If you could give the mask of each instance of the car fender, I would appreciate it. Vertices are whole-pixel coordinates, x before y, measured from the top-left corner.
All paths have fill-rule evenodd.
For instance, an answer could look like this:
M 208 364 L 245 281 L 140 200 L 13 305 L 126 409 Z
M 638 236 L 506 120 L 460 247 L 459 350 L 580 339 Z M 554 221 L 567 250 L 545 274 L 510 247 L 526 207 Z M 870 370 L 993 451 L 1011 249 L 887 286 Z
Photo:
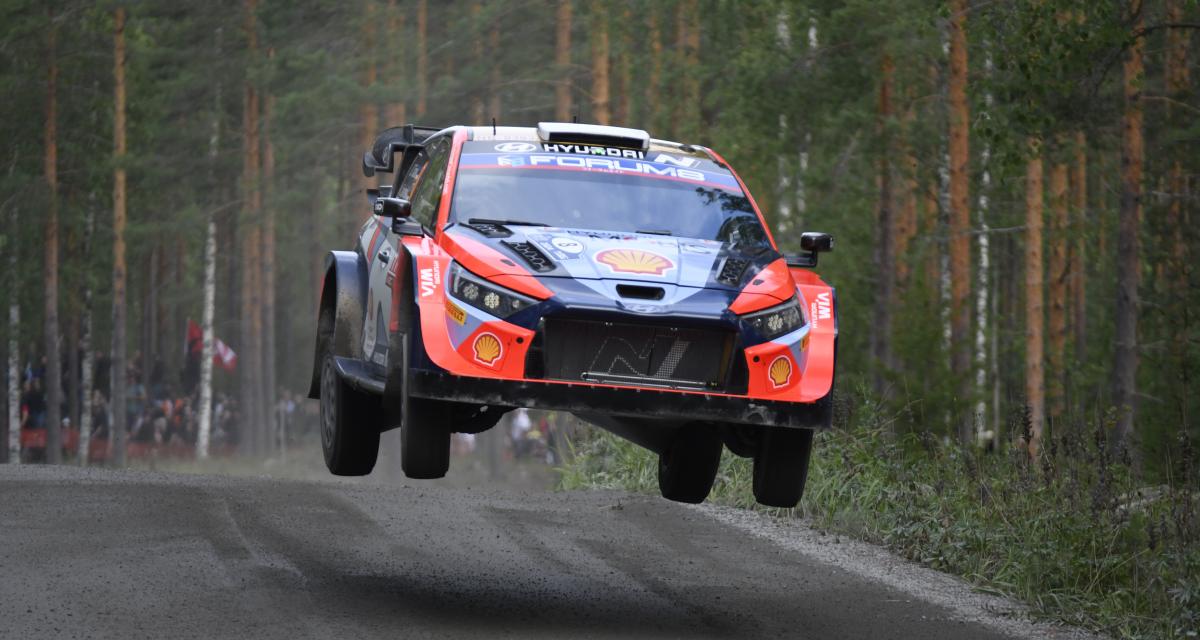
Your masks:
M 836 290 L 811 271 L 796 268 L 791 270 L 805 305 L 805 311 L 810 327 L 809 351 L 805 373 L 800 385 L 802 401 L 812 402 L 826 398 L 832 391 L 835 379 L 839 315 Z
M 332 347 L 335 357 L 354 357 L 362 341 L 363 316 L 367 292 L 367 265 L 360 253 L 349 251 L 331 251 L 326 255 L 325 270 L 318 313 L 318 322 L 322 311 L 329 307 L 333 307 Z M 317 347 L 314 354 L 314 364 L 309 393 L 310 398 L 319 398 L 320 375 L 319 348 L 323 328 L 318 326 Z

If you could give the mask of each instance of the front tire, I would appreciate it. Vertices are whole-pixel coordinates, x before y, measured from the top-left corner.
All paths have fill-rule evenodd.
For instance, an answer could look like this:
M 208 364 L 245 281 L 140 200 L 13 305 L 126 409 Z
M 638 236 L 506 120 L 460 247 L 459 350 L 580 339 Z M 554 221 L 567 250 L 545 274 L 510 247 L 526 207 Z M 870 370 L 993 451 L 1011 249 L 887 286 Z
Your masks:
M 711 491 L 719 466 L 723 443 L 715 429 L 706 426 L 695 428 L 683 428 L 677 433 L 667 450 L 659 456 L 658 480 L 662 496 L 673 501 L 696 504 L 703 502 Z
M 371 473 L 377 460 L 380 436 L 377 423 L 378 399 L 371 395 L 353 389 L 338 376 L 333 355 L 327 351 L 323 359 L 320 382 L 321 386 L 320 407 L 322 447 L 327 468 L 336 476 L 361 476 Z
M 810 429 L 797 429 L 781 427 L 769 427 L 761 434 L 758 449 L 754 456 L 753 469 L 753 492 L 757 501 L 763 505 L 784 508 L 796 507 L 803 494 L 812 448 L 814 431 Z
M 444 477 L 449 469 L 450 439 L 449 416 L 449 405 L 439 401 L 408 397 L 405 403 L 406 411 L 401 428 L 401 466 L 406 476 L 413 479 L 432 479 Z

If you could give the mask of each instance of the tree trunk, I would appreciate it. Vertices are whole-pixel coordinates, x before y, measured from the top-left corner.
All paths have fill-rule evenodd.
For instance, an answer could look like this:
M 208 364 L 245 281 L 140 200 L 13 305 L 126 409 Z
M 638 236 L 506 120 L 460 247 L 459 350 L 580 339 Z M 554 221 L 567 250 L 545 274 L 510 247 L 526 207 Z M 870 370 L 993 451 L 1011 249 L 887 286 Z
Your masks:
M 17 276 L 20 263 L 17 242 L 6 243 L 9 270 L 8 307 L 7 374 L 7 441 L 6 446 L 9 464 L 20 464 L 20 412 L 21 398 L 20 375 L 20 288 Z M 17 207 L 12 207 L 9 216 L 9 239 L 18 237 L 19 224 Z
M 910 276 L 910 266 L 907 258 L 910 245 L 917 232 L 918 170 L 918 161 L 913 149 L 912 142 L 913 125 L 915 114 L 912 107 L 911 91 L 907 96 L 908 105 L 903 118 L 903 134 L 901 158 L 903 177 L 901 201 L 896 222 L 893 254 L 895 262 L 895 278 L 897 289 L 901 291 L 908 285 Z
M 398 10 L 396 0 L 389 0 L 387 7 L 388 17 L 387 24 L 388 44 L 396 49 L 395 54 L 387 56 L 386 83 L 393 87 L 406 85 L 404 75 L 408 39 L 404 33 L 405 23 L 405 13 Z M 407 118 L 406 101 L 402 99 L 388 103 L 385 113 L 385 126 L 391 127 L 406 124 Z
M 938 192 L 936 182 L 931 178 L 923 191 L 922 200 L 922 231 L 924 238 L 924 249 L 925 253 L 924 268 L 924 275 L 928 290 L 931 295 L 930 304 L 937 304 L 937 297 L 939 283 L 941 279 L 941 244 L 936 240 L 939 232 L 940 214 Z
M 1170 152 L 1170 164 L 1168 179 L 1169 201 L 1167 215 L 1168 264 L 1166 289 L 1174 303 L 1175 310 L 1171 313 L 1170 350 L 1175 360 L 1180 429 L 1184 433 L 1190 433 L 1191 425 L 1187 399 L 1191 391 L 1191 365 L 1189 336 L 1191 329 L 1188 289 L 1189 257 L 1185 234 L 1187 215 L 1186 209 L 1190 201 L 1184 164 L 1189 155 L 1190 145 L 1185 142 L 1176 142 Z M 1166 87 L 1168 96 L 1180 104 L 1188 104 L 1189 75 L 1188 62 L 1189 33 L 1183 29 L 1170 29 L 1167 35 Z M 1180 0 L 1167 0 L 1166 19 L 1168 23 L 1183 23 L 1183 14 Z M 1168 127 L 1184 129 L 1188 120 L 1171 104 L 1167 105 Z
M 1065 154 L 1065 140 L 1061 140 L 1055 150 L 1056 158 L 1051 168 L 1049 190 L 1051 213 L 1048 241 L 1049 253 L 1047 264 L 1048 331 L 1047 374 L 1047 413 L 1052 429 L 1064 410 L 1065 353 L 1067 330 L 1067 242 L 1066 238 L 1069 212 L 1068 197 L 1068 167 Z
M 632 40 L 630 32 L 632 25 L 632 17 L 630 8 L 625 7 L 622 12 L 616 57 L 617 95 L 615 112 L 613 118 L 615 123 L 620 126 L 630 126 L 632 118 L 632 65 L 631 61 L 632 49 Z
M 1044 406 L 1043 333 L 1043 267 L 1042 244 L 1043 210 L 1043 170 L 1041 141 L 1035 137 L 1028 140 L 1029 154 L 1026 169 L 1026 235 L 1025 239 L 1026 327 L 1025 386 L 1028 417 L 1028 434 L 1027 451 L 1031 459 L 1038 460 L 1043 438 Z
M 261 263 L 260 192 L 259 187 L 260 147 L 258 115 L 260 109 L 257 91 L 248 78 L 244 86 L 243 105 L 242 246 L 241 257 L 241 308 L 239 370 L 240 390 L 240 431 L 252 455 L 264 454 L 261 414 L 259 368 L 261 361 L 258 349 L 258 341 L 261 335 L 259 317 L 260 305 L 258 283 L 258 268 Z M 246 0 L 244 29 L 248 40 L 248 57 L 253 61 L 257 48 L 257 38 L 255 8 L 256 0 Z
M 156 241 L 152 246 L 144 264 L 144 281 L 145 292 L 142 298 L 142 359 L 141 363 L 142 381 L 148 392 L 152 388 L 154 363 L 157 356 L 157 329 L 158 294 L 160 287 L 159 257 L 162 250 L 160 244 Z
M 202 325 L 202 343 L 197 445 L 197 457 L 202 460 L 208 458 L 212 423 L 214 331 L 213 327 L 215 300 L 216 224 L 211 213 L 207 222 L 204 258 L 204 271 Z
M 202 344 L 200 367 L 197 445 L 196 457 L 202 460 L 208 458 L 212 431 L 214 330 L 216 275 L 216 244 L 217 228 L 214 210 L 210 209 L 207 218 L 203 262 L 203 293 L 201 327 L 202 331 Z M 221 137 L 222 84 L 218 81 L 215 86 L 212 122 L 209 143 L 209 180 L 215 184 Z M 217 28 L 215 34 L 215 57 L 219 58 L 222 51 L 223 29 Z
M 417 92 L 416 117 L 420 118 L 425 115 L 427 103 L 428 83 L 427 20 L 427 0 L 418 0 L 416 13 L 417 27 L 416 41 L 417 51 Z
M 877 182 L 878 194 L 874 264 L 876 276 L 874 320 L 871 326 L 871 333 L 873 368 L 873 386 L 876 394 L 882 396 L 886 390 L 887 374 L 892 369 L 891 346 L 891 314 L 894 304 L 895 256 L 894 250 L 895 224 L 893 217 L 892 171 L 890 163 L 891 151 L 888 133 L 889 121 L 892 116 L 892 97 L 895 66 L 889 53 L 882 56 L 880 69 L 881 77 L 878 101 L 877 126 L 880 148 Z
M 83 297 L 80 326 L 79 349 L 82 354 L 81 371 L 81 398 L 78 424 L 79 432 L 77 459 L 81 466 L 87 466 L 90 452 L 90 439 L 93 426 L 92 419 L 92 409 L 95 361 L 92 346 L 93 288 L 90 279 L 85 275 L 83 279 L 82 292 Z M 85 265 L 91 264 L 96 211 L 93 192 L 86 213 L 81 261 Z
M 966 91 L 968 69 L 966 27 L 967 0 L 952 0 L 950 26 L 950 70 L 948 84 L 950 131 L 949 135 L 950 187 L 949 243 L 951 291 L 951 337 L 952 371 L 959 382 L 960 404 L 970 396 L 970 308 L 969 303 L 971 270 L 969 229 L 970 221 L 968 184 L 969 180 L 969 115 Z M 967 444 L 971 442 L 971 421 L 964 416 L 957 417 L 960 443 Z
M 680 78 L 680 91 L 674 102 L 673 132 L 676 138 L 682 140 L 696 135 L 698 129 L 700 96 L 699 91 L 699 45 L 700 37 L 698 20 L 699 12 L 696 0 L 680 0 L 676 6 L 676 26 L 677 48 L 680 58 L 680 67 L 678 71 Z
M 264 99 L 262 119 L 262 134 L 263 146 L 261 191 L 264 195 L 261 276 L 262 300 L 261 312 L 263 329 L 261 335 L 261 342 L 263 346 L 262 361 L 262 381 L 265 415 L 273 443 L 277 441 L 278 424 L 275 408 L 277 401 L 276 363 L 275 282 L 275 231 L 274 176 L 275 164 L 274 147 L 271 136 L 271 122 L 274 103 L 274 97 L 269 94 Z M 267 57 L 273 57 L 274 50 L 270 50 Z
M 1130 0 L 1132 31 L 1135 35 L 1132 45 L 1125 51 L 1123 65 L 1124 112 L 1122 121 L 1120 206 L 1117 245 L 1117 271 L 1115 353 L 1113 373 L 1113 402 L 1119 412 L 1117 424 L 1116 443 L 1127 443 L 1134 429 L 1136 381 L 1139 357 L 1137 327 L 1140 304 L 1138 288 L 1140 284 L 1140 229 L 1144 156 L 1142 96 L 1144 37 L 1141 33 L 1143 27 L 1142 4 L 1141 0 Z
M 361 131 L 360 148 L 364 153 L 372 148 L 378 129 L 379 112 L 374 93 L 378 75 L 375 53 L 377 49 L 375 0 L 366 0 L 365 14 L 363 21 L 363 40 L 366 53 L 366 66 L 362 80 L 366 95 L 366 99 L 360 108 Z M 361 176 L 363 190 L 377 186 L 379 178 Z M 266 117 L 264 106 L 263 126 L 265 131 Z M 356 207 L 351 207 L 352 213 L 360 210 Z
M 482 0 L 473 0 L 470 5 L 469 10 L 472 39 L 472 66 L 476 69 L 482 69 L 484 64 L 484 25 L 481 18 L 482 10 Z M 470 92 L 470 112 L 471 124 L 478 125 L 483 125 L 486 121 L 484 94 L 480 87 L 474 87 Z
M 662 36 L 657 13 L 657 4 L 652 3 L 647 9 L 647 33 L 649 56 L 649 68 L 644 97 L 644 103 L 641 110 L 643 119 L 651 129 L 659 128 L 661 111 L 658 103 L 661 96 L 662 58 Z
M 609 38 L 607 14 L 608 7 L 598 4 L 592 4 L 592 22 L 589 38 L 591 42 L 592 66 L 592 118 L 596 124 L 607 125 L 611 124 L 609 65 Z
M 992 393 L 988 394 L 988 380 L 990 375 L 996 385 L 996 366 L 994 354 L 989 348 L 988 333 L 994 312 L 991 299 L 991 246 L 989 208 L 990 210 L 991 180 L 990 166 L 991 152 L 990 144 L 985 140 L 980 156 L 981 174 L 977 204 L 980 233 L 978 243 L 979 264 L 976 278 L 975 305 L 976 324 L 975 328 L 974 351 L 976 404 L 973 418 L 976 437 L 982 436 L 988 429 L 988 399 L 997 393 L 994 387 Z M 994 448 L 998 443 L 997 417 L 999 412 L 998 401 L 992 408 L 992 424 L 990 440 Z M 992 104 L 992 96 L 989 92 L 985 97 L 985 108 L 990 111 Z M 990 75 L 992 68 L 990 54 L 985 59 L 985 68 Z
M 500 56 L 492 56 L 491 61 L 491 66 L 489 74 L 489 98 L 488 109 L 490 117 L 497 121 L 502 120 L 500 88 L 501 82 L 501 73 Z M 500 30 L 498 21 L 493 23 L 489 35 L 489 47 L 491 51 L 500 51 Z
M 702 72 L 700 65 L 701 38 L 700 11 L 697 0 L 684 0 L 683 4 L 687 9 L 687 19 L 688 27 L 684 50 L 686 67 L 684 96 L 688 107 L 685 112 L 684 129 L 685 134 L 690 137 L 699 135 L 700 129 L 702 99 L 700 89 L 700 76 Z
M 45 110 L 44 149 L 44 175 L 48 197 L 48 204 L 45 222 L 44 285 L 44 332 L 46 363 L 44 380 L 47 409 L 46 431 L 47 435 L 46 459 L 49 464 L 59 464 L 62 458 L 61 406 L 62 388 L 58 311 L 59 247 L 57 152 L 57 25 L 55 15 L 51 11 L 48 40 L 47 100 Z
M 555 120 L 562 122 L 570 121 L 572 116 L 571 109 L 572 104 L 571 95 L 571 44 L 572 0 L 559 0 L 556 17 L 556 38 L 555 59 L 556 73 L 558 77 L 555 94 Z
M 1071 235 L 1074 239 L 1072 245 L 1070 258 L 1072 322 L 1074 349 L 1076 362 L 1081 363 L 1086 362 L 1087 356 L 1086 267 L 1087 243 L 1086 239 L 1088 194 L 1087 183 L 1087 148 L 1086 135 L 1082 130 L 1075 133 L 1074 154 L 1071 176 L 1072 203 L 1074 222 Z
M 115 11 L 114 44 L 115 111 L 114 116 L 114 158 L 113 273 L 113 313 L 110 404 L 113 420 L 110 429 L 111 460 L 114 466 L 124 467 L 128 422 L 126 414 L 126 282 L 127 278 L 125 237 L 126 215 L 126 171 L 124 167 L 126 152 L 126 98 L 125 75 L 125 9 L 119 6 Z
M 79 422 L 79 388 L 80 382 L 79 371 L 80 361 L 78 349 L 81 329 L 80 325 L 81 315 L 79 309 L 82 305 L 80 287 L 76 286 L 68 286 L 68 297 L 66 307 L 67 321 L 66 319 L 65 354 L 66 365 L 64 382 L 66 413 L 64 418 L 71 427 L 78 428 Z M 69 230 L 66 245 L 66 256 L 79 254 L 72 246 L 71 238 L 74 234 Z

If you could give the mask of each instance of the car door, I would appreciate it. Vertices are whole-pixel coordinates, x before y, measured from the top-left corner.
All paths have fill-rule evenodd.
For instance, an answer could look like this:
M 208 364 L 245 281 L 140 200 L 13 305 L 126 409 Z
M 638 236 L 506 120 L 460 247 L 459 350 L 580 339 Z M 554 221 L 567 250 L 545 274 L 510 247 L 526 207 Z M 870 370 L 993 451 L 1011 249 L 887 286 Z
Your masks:
M 380 372 L 386 367 L 388 352 L 388 314 L 392 306 L 393 281 L 398 272 L 407 278 L 407 270 L 397 262 L 404 257 L 400 247 L 400 237 L 391 231 L 391 219 L 373 215 L 375 230 L 365 230 L 363 235 L 364 251 L 368 266 L 368 300 L 364 315 L 363 340 L 363 359 L 373 368 L 378 367 Z M 395 196 L 412 201 L 412 220 L 419 222 L 425 229 L 432 229 L 449 158 L 450 140 L 443 137 L 429 141 L 411 165 L 395 191 Z

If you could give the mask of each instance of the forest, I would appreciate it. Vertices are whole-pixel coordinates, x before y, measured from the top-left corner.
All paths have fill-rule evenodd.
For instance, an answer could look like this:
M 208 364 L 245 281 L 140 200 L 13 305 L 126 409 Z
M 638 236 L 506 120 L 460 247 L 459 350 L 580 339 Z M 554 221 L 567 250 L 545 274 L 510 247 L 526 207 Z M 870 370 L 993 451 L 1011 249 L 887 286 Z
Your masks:
M 801 231 L 828 231 L 838 243 L 820 271 L 838 290 L 839 326 L 836 431 L 871 430 L 872 442 L 830 439 L 807 501 L 810 514 L 974 579 L 1003 565 L 1026 571 L 1010 581 L 983 581 L 1069 620 L 1132 635 L 1193 632 L 1200 621 L 1197 488 L 1200 484 L 1200 366 L 1198 187 L 1200 167 L 1200 5 L 1194 0 L 945 0 L 444 0 L 211 0 L 1 0 L 0 237 L 3 380 L 0 460 L 18 461 L 28 396 L 40 393 L 47 462 L 63 462 L 66 425 L 129 424 L 147 396 L 190 397 L 202 424 L 224 419 L 238 454 L 267 458 L 280 446 L 270 427 L 278 401 L 307 394 L 324 253 L 346 247 L 368 212 L 360 160 L 378 132 L 393 125 L 518 124 L 571 120 L 643 128 L 654 137 L 711 146 L 738 168 L 785 250 L 797 250 Z M 1039 562 L 956 558 L 937 534 L 901 528 L 956 501 L 989 509 L 1006 478 L 1033 497 L 1049 491 L 1066 519 L 1045 525 L 1067 543 L 1023 549 Z M 1161 517 L 1131 518 L 1119 487 L 1184 492 Z M 880 467 L 895 487 L 870 494 L 851 477 Z M 882 506 L 846 525 L 846 506 L 873 496 Z M 124 465 L 123 429 L 117 429 L 105 464 Z M 1116 564 L 1080 559 L 1098 544 L 1111 544 Z M 87 441 L 68 448 L 64 459 L 87 463 Z M 1009 554 L 1029 540 L 1010 519 Z M 1050 503 L 1024 505 L 1032 523 Z M 1079 560 L 1071 567 L 1047 568 L 1060 555 Z M 212 416 L 213 397 L 223 398 L 224 416 Z M 1038 600 L 1061 586 L 1064 601 Z
M 989 449 L 1020 447 L 1036 458 L 1045 441 L 1083 421 L 1106 420 L 1152 478 L 1164 478 L 1196 460 L 1196 277 L 1193 260 L 1198 105 L 1194 89 L 1197 6 L 1191 1 L 976 3 L 845 0 L 554 2 L 303 1 L 107 2 L 5 0 L 0 78 L 6 98 L 2 179 L 6 375 L 11 405 L 21 372 L 44 359 L 50 410 L 79 421 L 84 398 L 81 359 L 99 357 L 149 374 L 158 365 L 161 386 L 184 387 L 188 321 L 202 319 L 206 233 L 215 226 L 214 333 L 239 354 L 235 372 L 216 371 L 215 388 L 238 395 L 249 424 L 263 423 L 278 392 L 304 392 L 322 254 L 346 244 L 366 212 L 358 160 L 378 130 L 397 124 L 527 124 L 556 119 L 642 127 L 656 137 L 700 143 L 721 151 L 744 176 L 786 248 L 805 230 L 825 230 L 838 238 L 838 252 L 823 268 L 840 293 L 840 390 L 846 412 L 867 395 L 891 407 L 896 432 L 922 432 Z M 253 426 L 244 441 L 249 451 L 268 454 L 273 443 Z M 109 376 L 117 396 L 126 377 Z

